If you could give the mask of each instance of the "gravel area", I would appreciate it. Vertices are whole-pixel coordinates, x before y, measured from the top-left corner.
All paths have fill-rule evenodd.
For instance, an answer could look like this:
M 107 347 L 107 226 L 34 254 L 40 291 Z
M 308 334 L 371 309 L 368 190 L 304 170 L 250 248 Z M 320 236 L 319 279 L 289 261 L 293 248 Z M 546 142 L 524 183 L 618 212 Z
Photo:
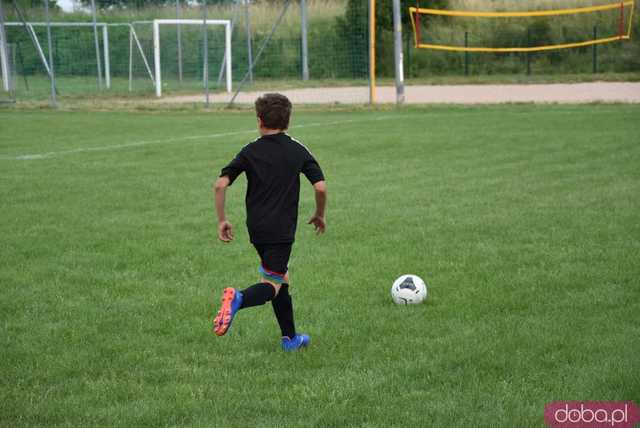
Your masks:
M 447 104 L 491 104 L 524 102 L 543 103 L 579 103 L 604 102 L 640 103 L 640 82 L 594 82 L 592 83 L 560 84 L 538 84 L 482 85 L 440 85 L 436 86 L 422 85 L 405 87 L 405 103 L 410 104 L 440 103 Z M 363 104 L 368 103 L 368 87 L 332 87 L 330 88 L 309 88 L 278 91 L 289 97 L 295 104 Z M 395 87 L 377 87 L 377 103 L 395 103 Z M 203 95 L 164 97 L 159 101 L 163 102 L 190 103 L 203 101 Z M 268 91 L 240 93 L 236 99 L 236 103 L 252 103 L 261 94 Z M 211 103 L 227 103 L 231 96 L 225 94 L 211 95 Z

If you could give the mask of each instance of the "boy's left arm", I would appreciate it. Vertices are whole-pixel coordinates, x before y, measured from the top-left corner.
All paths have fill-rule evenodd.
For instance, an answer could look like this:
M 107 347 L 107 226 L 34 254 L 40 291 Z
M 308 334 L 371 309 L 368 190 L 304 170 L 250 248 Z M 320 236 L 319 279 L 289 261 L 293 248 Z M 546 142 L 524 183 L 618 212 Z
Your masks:
M 313 225 L 317 234 L 325 233 L 326 224 L 325 219 L 325 212 L 327 193 L 325 178 L 323 172 L 315 158 L 308 151 L 308 157 L 303 165 L 302 171 L 314 188 L 315 193 L 316 209 L 314 214 L 308 222 L 308 223 Z

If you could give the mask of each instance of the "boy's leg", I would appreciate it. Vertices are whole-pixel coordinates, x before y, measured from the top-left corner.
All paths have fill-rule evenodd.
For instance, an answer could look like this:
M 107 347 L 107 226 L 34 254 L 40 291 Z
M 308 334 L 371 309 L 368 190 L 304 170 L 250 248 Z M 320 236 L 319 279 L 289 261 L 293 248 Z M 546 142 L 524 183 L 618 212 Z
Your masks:
M 288 262 L 291 250 L 291 244 L 254 244 L 261 260 L 259 271 L 261 275 L 261 282 L 250 287 L 242 291 L 245 298 L 242 308 L 261 305 L 276 298 L 280 290 L 282 283 L 286 282 L 287 274 Z
M 283 337 L 294 338 L 296 334 L 293 312 L 292 301 L 289 291 L 289 284 L 283 283 L 277 296 L 272 301 L 273 310 L 281 330 L 281 334 Z
M 262 305 L 274 299 L 278 293 L 281 283 L 285 281 L 287 265 L 291 249 L 291 244 L 277 244 L 273 245 L 254 245 L 261 258 L 260 272 L 264 280 L 241 291 L 231 288 L 227 288 L 223 291 L 223 295 L 221 308 L 214 320 L 214 330 L 215 334 L 221 336 L 225 334 L 230 326 L 233 319 L 238 310 L 245 308 Z
M 260 272 L 265 281 L 271 282 L 276 289 L 276 296 L 271 300 L 275 316 L 280 327 L 282 336 L 285 337 L 294 338 L 296 334 L 293 313 L 292 301 L 289 292 L 289 285 L 288 264 L 292 248 L 292 244 L 273 244 L 271 245 L 255 245 L 261 257 L 261 263 Z

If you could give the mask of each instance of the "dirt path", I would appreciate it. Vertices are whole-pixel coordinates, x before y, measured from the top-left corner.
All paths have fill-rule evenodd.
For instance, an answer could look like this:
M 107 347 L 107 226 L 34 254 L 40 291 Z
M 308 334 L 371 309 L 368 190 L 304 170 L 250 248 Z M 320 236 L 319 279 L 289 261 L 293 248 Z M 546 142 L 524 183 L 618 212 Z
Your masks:
M 405 102 L 409 104 L 434 103 L 467 104 L 487 104 L 521 102 L 548 103 L 574 103 L 607 102 L 640 103 L 640 82 L 595 82 L 593 83 L 561 84 L 501 85 L 476 85 L 406 86 L 405 91 Z M 363 104 L 368 103 L 368 87 L 337 87 L 335 88 L 311 88 L 286 90 L 280 91 L 297 104 Z M 394 103 L 396 95 L 394 87 L 377 87 L 377 103 Z M 160 102 L 181 103 L 203 102 L 203 95 L 187 96 L 163 97 Z M 237 103 L 251 103 L 266 90 L 261 92 L 242 92 L 236 99 Z M 212 103 L 224 103 L 229 101 L 230 95 L 216 95 L 211 97 Z

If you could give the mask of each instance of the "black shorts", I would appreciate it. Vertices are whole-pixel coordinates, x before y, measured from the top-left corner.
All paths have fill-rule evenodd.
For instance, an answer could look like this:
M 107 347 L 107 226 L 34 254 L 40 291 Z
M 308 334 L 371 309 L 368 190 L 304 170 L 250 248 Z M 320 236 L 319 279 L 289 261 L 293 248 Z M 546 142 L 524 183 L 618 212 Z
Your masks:
M 292 248 L 292 243 L 286 243 L 282 244 L 253 244 L 257 251 L 261 260 L 261 264 L 259 270 L 261 275 L 266 279 L 280 284 L 281 283 L 285 282 L 285 276 L 288 270 L 288 263 Z

